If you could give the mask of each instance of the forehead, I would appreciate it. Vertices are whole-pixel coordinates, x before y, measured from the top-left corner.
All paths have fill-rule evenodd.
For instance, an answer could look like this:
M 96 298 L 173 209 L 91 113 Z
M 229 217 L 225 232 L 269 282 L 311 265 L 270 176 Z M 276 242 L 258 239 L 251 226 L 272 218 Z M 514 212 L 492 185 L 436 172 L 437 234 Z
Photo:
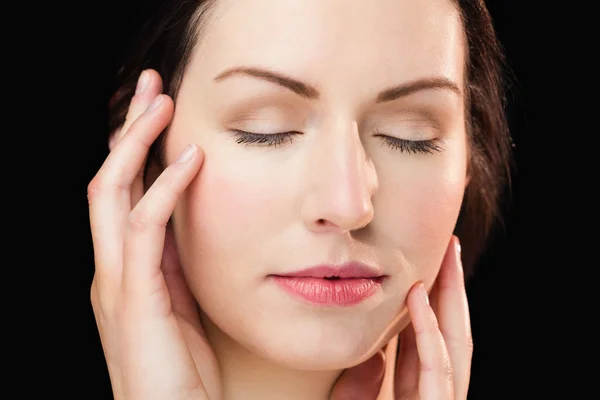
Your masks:
M 348 81 L 358 90 L 373 92 L 389 85 L 431 76 L 444 76 L 462 85 L 465 52 L 463 30 L 459 12 L 451 0 L 218 0 L 196 47 L 190 68 L 199 68 L 213 77 L 227 69 L 238 66 L 262 67 L 305 79 L 318 88 L 347 90 Z

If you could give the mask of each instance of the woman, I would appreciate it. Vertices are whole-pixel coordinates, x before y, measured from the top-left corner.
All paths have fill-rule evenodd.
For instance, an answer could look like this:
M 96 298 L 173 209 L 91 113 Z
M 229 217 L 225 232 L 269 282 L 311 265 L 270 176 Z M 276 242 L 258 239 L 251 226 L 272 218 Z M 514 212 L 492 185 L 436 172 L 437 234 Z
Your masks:
M 501 57 L 483 1 L 424 0 L 344 1 L 301 0 L 217 0 L 209 1 L 168 1 L 140 36 L 120 71 L 121 88 L 111 106 L 111 153 L 88 187 L 96 266 L 91 296 L 116 399 L 379 399 L 406 398 L 441 399 L 467 398 L 472 348 L 463 273 L 469 274 L 495 218 L 508 175 L 509 139 L 503 112 L 499 68 Z

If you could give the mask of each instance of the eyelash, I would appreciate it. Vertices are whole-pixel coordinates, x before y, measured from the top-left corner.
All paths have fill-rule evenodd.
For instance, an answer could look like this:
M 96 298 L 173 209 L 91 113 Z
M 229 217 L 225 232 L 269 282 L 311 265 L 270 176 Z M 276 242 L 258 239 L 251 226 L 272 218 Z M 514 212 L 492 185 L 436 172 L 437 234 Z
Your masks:
M 435 152 L 441 152 L 442 148 L 438 144 L 438 139 L 422 140 L 416 140 L 416 141 L 397 138 L 381 134 L 376 134 L 375 137 L 381 137 L 386 145 L 395 150 L 399 150 L 403 153 L 416 154 L 432 154 Z
M 376 133 L 375 137 L 381 137 L 386 145 L 392 149 L 399 150 L 403 153 L 416 154 L 432 154 L 435 152 L 439 152 L 443 149 L 437 143 L 437 139 L 423 140 L 415 141 L 398 138 Z M 286 142 L 292 143 L 293 136 L 302 134 L 299 132 L 284 132 L 272 134 L 261 134 L 237 130 L 233 130 L 238 139 L 235 141 L 239 144 L 255 145 L 261 147 L 277 147 L 282 145 Z
M 272 134 L 261 134 L 237 130 L 233 130 L 237 138 L 236 142 L 239 144 L 245 144 L 254 145 L 262 147 L 277 147 L 283 144 L 287 141 L 290 143 L 293 141 L 292 136 L 302 134 L 299 132 L 295 132 L 291 131 Z

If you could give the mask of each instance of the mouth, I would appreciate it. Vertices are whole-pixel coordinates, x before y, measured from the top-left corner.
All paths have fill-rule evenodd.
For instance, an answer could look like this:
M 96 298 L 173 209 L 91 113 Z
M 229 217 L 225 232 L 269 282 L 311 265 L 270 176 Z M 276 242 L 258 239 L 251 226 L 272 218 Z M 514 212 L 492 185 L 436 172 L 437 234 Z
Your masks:
M 286 292 L 294 297 L 314 305 L 325 306 L 351 306 L 360 303 L 373 295 L 381 289 L 382 283 L 386 277 L 377 269 L 361 263 L 353 262 L 339 266 L 323 265 L 289 273 L 273 275 L 268 276 Z

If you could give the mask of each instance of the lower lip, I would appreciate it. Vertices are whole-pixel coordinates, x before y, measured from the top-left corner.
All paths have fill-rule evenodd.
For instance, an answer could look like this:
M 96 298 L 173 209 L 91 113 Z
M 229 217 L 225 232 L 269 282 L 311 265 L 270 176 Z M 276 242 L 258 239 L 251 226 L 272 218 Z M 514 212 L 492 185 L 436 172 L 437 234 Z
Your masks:
M 311 303 L 323 306 L 349 306 L 357 304 L 376 293 L 376 291 L 380 289 L 382 278 L 359 278 L 328 280 L 320 278 L 302 277 L 273 276 L 276 283 L 287 292 Z

